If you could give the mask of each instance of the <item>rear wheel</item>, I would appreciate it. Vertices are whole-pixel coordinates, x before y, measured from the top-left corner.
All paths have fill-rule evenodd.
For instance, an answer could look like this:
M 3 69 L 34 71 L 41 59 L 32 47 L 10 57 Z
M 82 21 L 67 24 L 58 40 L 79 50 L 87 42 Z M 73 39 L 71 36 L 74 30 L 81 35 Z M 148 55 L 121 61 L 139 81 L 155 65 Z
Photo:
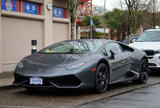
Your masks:
M 96 80 L 95 89 L 97 93 L 103 93 L 107 90 L 109 82 L 109 70 L 107 66 L 103 63 L 100 63 L 97 68 L 96 73 Z
M 148 79 L 149 73 L 148 61 L 145 59 L 143 59 L 140 64 L 140 76 L 138 80 L 136 80 L 136 83 L 138 83 L 142 84 L 147 83 Z

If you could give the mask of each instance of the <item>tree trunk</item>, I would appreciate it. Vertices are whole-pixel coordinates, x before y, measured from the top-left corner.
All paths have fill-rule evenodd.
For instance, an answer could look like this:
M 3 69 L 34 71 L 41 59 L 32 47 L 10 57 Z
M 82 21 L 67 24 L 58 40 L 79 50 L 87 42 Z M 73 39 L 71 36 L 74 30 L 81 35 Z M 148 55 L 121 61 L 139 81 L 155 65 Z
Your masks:
M 73 29 L 74 24 L 71 24 L 71 39 L 72 41 L 74 36 L 73 32 L 74 28 Z
M 71 25 L 71 40 L 77 39 L 76 38 L 76 25 L 77 24 L 73 23 Z
M 157 13 L 153 12 L 152 17 L 152 26 L 155 30 L 156 22 L 156 14 Z
M 120 41 L 121 39 L 121 35 L 120 31 L 121 33 L 120 26 L 117 30 L 117 41 Z
M 126 37 L 126 23 L 123 23 L 122 26 L 122 39 L 123 41 Z
M 113 40 L 114 40 L 114 30 L 110 30 L 110 39 Z
M 131 23 L 130 25 L 131 21 L 131 12 L 132 12 L 130 8 L 129 9 L 128 13 L 129 11 L 128 16 L 127 20 L 128 18 L 127 29 L 128 27 L 127 35 L 130 35 Z

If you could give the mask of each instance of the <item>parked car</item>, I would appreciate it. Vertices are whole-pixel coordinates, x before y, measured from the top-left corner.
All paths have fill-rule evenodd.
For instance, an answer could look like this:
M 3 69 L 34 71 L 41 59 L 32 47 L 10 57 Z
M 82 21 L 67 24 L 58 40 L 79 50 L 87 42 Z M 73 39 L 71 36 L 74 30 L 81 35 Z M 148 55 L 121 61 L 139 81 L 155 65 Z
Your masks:
M 145 53 L 144 52 L 130 47 L 119 42 L 108 40 L 103 39 L 95 40 L 97 39 L 89 40 L 71 40 L 67 41 L 59 42 L 48 47 L 43 49 L 37 53 L 26 57 L 18 63 L 14 73 L 15 80 L 13 84 L 17 86 L 22 86 L 28 89 L 28 90 L 32 90 L 38 88 L 54 88 L 63 89 L 65 88 L 70 89 L 93 88 L 97 93 L 102 93 L 106 91 L 109 84 L 112 84 L 122 82 L 133 81 L 141 83 L 146 83 L 148 79 L 148 61 Z
M 130 36 L 129 38 L 127 37 L 121 42 L 128 45 L 129 43 L 133 43 L 134 42 L 138 39 L 139 35 L 135 35 L 137 36 Z
M 147 55 L 149 62 L 149 67 L 152 69 L 159 69 L 160 67 L 160 29 L 150 29 L 146 31 L 137 39 L 137 41 L 135 42 L 130 44 L 130 46 L 134 47 L 141 50 L 145 51 Z

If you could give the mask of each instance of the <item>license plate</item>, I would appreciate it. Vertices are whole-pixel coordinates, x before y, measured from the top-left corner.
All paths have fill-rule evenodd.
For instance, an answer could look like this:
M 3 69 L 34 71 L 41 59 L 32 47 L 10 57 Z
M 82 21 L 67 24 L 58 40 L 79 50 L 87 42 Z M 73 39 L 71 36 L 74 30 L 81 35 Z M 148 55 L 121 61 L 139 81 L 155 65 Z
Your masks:
M 37 85 L 42 85 L 43 83 L 43 82 L 42 78 L 30 78 L 30 84 Z

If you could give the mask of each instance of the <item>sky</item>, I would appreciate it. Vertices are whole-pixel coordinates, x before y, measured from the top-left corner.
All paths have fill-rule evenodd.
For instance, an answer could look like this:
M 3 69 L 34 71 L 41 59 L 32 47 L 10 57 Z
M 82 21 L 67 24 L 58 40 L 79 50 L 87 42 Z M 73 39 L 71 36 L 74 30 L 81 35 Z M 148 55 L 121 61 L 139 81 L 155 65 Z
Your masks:
M 121 0 L 106 0 L 106 6 L 107 10 L 112 10 L 113 8 L 117 8 L 117 5 L 118 7 L 120 2 L 119 1 Z M 95 5 L 104 6 L 104 0 L 93 0 L 93 4 Z
M 115 8 L 117 8 L 121 9 L 120 2 L 120 0 L 110 0 L 106 0 L 106 6 L 107 10 L 111 10 Z M 104 0 L 92 0 L 94 5 L 103 6 L 104 6 Z M 158 3 L 160 3 L 160 0 L 158 0 Z M 123 2 L 124 4 L 124 0 L 121 0 Z M 126 7 L 121 7 L 124 8 Z M 147 0 L 143 0 L 145 1 Z

